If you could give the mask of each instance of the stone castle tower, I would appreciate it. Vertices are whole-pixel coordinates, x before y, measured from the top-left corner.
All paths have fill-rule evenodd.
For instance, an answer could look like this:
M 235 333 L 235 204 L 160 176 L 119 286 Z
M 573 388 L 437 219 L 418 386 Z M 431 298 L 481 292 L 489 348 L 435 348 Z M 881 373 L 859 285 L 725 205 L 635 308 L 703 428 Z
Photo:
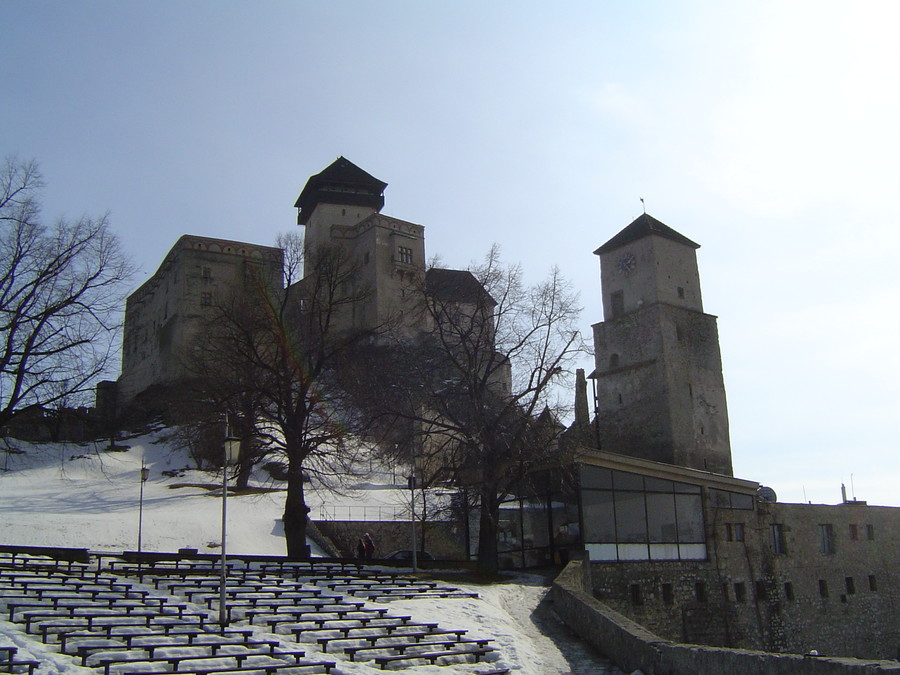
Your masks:
M 425 227 L 381 214 L 386 183 L 372 176 L 341 156 L 321 172 L 309 178 L 295 204 L 298 209 L 298 224 L 305 226 L 304 253 L 306 261 L 314 261 L 317 249 L 336 244 L 342 246 L 359 265 L 356 283 L 367 290 L 365 299 L 357 304 L 345 318 L 356 329 L 374 329 L 399 320 L 407 323 L 401 328 L 411 335 L 419 327 L 412 314 L 405 311 L 404 300 L 414 284 L 420 284 L 425 270 Z M 304 272 L 307 276 L 313 273 L 313 265 L 306 265 Z
M 645 213 L 594 252 L 600 259 L 604 321 L 594 325 L 597 432 L 602 450 L 733 476 L 725 392 L 715 316 L 703 312 L 696 250 L 699 245 Z

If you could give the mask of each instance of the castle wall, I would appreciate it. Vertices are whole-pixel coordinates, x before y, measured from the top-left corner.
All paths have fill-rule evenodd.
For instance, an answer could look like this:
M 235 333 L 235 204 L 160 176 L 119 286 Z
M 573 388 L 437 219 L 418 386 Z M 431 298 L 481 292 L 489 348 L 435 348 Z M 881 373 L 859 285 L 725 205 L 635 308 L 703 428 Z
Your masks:
M 656 675 L 718 675 L 722 673 L 753 673 L 757 675 L 852 675 L 875 672 L 900 673 L 900 662 L 884 660 L 875 662 L 831 655 L 784 654 L 692 644 L 662 637 L 640 625 L 596 598 L 591 591 L 590 577 L 586 565 L 579 560 L 569 564 L 555 580 L 551 592 L 555 611 L 576 634 L 627 670 L 639 670 Z
M 805 653 L 815 649 L 821 654 L 888 659 L 900 657 L 900 598 L 897 560 L 900 554 L 900 509 L 850 503 L 833 506 L 758 502 L 753 510 L 717 508 L 707 493 L 705 510 L 709 557 L 706 561 L 591 562 L 592 594 L 614 610 L 668 640 L 780 652 Z M 823 552 L 822 526 L 831 525 L 831 553 Z
M 153 385 L 169 384 L 186 375 L 184 359 L 188 348 L 205 322 L 213 313 L 217 304 L 235 292 L 253 292 L 257 282 L 280 289 L 282 281 L 282 253 L 280 249 L 224 240 L 186 235 L 180 238 L 167 255 L 157 272 L 127 299 L 123 335 L 122 372 L 118 382 L 118 405 L 126 405 L 138 394 Z

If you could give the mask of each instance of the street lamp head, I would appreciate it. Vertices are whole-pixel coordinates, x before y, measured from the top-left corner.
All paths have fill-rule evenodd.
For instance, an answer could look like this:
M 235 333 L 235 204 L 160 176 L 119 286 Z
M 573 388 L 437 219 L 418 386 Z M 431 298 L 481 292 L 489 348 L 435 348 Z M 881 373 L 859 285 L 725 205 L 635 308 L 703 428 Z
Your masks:
M 240 450 L 240 439 L 235 437 L 226 437 L 224 444 L 225 458 L 226 465 L 233 465 L 238 463 Z

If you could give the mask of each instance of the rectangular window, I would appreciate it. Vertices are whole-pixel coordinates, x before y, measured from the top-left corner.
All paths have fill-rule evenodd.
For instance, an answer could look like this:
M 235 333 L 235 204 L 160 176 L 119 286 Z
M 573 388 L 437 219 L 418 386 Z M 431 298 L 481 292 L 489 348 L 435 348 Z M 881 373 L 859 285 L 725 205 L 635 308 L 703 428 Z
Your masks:
M 772 546 L 773 555 L 786 555 L 787 551 L 785 535 L 785 529 L 783 524 L 771 524 Z
M 734 594 L 736 602 L 744 602 L 746 597 L 746 588 L 744 582 L 734 582 Z
M 733 525 L 734 529 L 734 540 L 740 542 L 744 541 L 744 523 L 736 523 Z
M 827 581 L 821 578 L 818 582 L 819 593 L 822 598 L 827 598 L 829 594 L 828 589 Z
M 406 264 L 413 264 L 413 253 L 412 249 L 407 247 L 399 246 L 398 249 L 398 258 L 399 262 Z
M 624 295 L 623 291 L 616 291 L 610 295 L 612 316 L 614 318 L 624 314 Z
M 875 539 L 875 532 L 874 525 L 870 524 L 866 524 L 866 533 L 867 539 L 871 541 Z
M 647 520 L 644 494 L 639 492 L 614 492 L 616 515 L 617 541 L 621 543 L 639 543 L 647 541 Z
M 211 280 L 211 268 L 204 266 L 201 271 L 201 278 L 204 283 L 209 283 Z
M 868 578 L 869 590 L 873 592 L 877 591 L 877 583 L 875 575 L 869 575 Z
M 845 586 L 847 595 L 851 595 L 855 594 L 855 584 L 854 580 L 852 576 L 847 576 L 849 577 L 845 577 Z
M 662 586 L 662 595 L 663 601 L 665 605 L 674 605 L 674 595 L 673 588 L 672 584 L 668 583 L 664 583 Z
M 638 606 L 643 605 L 642 595 L 641 588 L 639 584 L 630 584 L 630 591 L 631 601 L 633 605 Z
M 833 555 L 835 552 L 835 547 L 834 530 L 832 524 L 819 524 L 820 534 L 820 553 L 827 555 Z
M 786 600 L 792 601 L 795 599 L 793 586 L 792 582 L 784 582 L 784 592 Z
M 849 524 L 849 532 L 850 540 L 855 541 L 859 539 L 859 533 L 857 524 Z
M 695 597 L 698 602 L 707 602 L 707 596 L 705 583 L 701 581 L 695 583 Z

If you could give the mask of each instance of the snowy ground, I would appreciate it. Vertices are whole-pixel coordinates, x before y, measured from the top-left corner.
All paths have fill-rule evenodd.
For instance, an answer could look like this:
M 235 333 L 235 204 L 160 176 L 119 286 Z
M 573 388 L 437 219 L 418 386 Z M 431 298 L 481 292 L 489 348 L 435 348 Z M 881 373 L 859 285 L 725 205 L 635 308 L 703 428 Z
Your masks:
M 90 445 L 34 445 L 10 440 L 8 449 L 0 445 L 0 544 L 89 548 L 96 551 L 137 550 L 142 460 L 150 469 L 150 477 L 143 487 L 142 550 L 171 551 L 186 547 L 213 554 L 221 550 L 221 490 L 210 490 L 221 478 L 184 468 L 190 463 L 184 454 L 170 450 L 161 435 L 132 439 L 129 451 L 108 452 Z M 474 586 L 454 584 L 478 592 L 478 599 L 422 599 L 391 602 L 391 610 L 410 614 L 419 621 L 438 621 L 442 626 L 466 628 L 473 637 L 492 637 L 502 657 L 499 663 L 518 675 L 615 674 L 622 672 L 574 638 L 551 610 L 542 578 L 517 574 L 504 583 Z M 285 547 L 280 522 L 284 492 L 279 491 L 228 497 L 227 550 L 232 553 L 284 555 Z M 19 658 L 37 658 L 42 664 L 38 674 L 94 672 L 76 665 L 76 661 L 35 640 L 12 623 L 0 620 L 0 644 L 11 642 L 20 647 Z M 364 508 L 403 509 L 403 490 L 374 490 L 370 487 L 334 500 L 313 494 L 311 502 L 355 510 Z M 423 675 L 479 672 L 486 665 L 463 666 L 417 666 L 403 671 Z M 339 672 L 348 675 L 370 675 L 379 671 L 365 664 L 339 663 Z

